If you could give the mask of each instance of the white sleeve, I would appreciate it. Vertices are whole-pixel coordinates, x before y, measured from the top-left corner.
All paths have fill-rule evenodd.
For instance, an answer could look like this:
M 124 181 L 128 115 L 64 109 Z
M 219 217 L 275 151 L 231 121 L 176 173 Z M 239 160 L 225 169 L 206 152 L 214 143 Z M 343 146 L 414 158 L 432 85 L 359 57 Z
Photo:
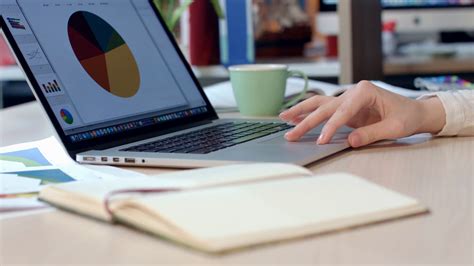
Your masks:
M 458 91 L 438 92 L 425 95 L 418 99 L 424 99 L 437 96 L 441 101 L 446 113 L 446 123 L 442 130 L 436 136 L 452 136 L 456 135 L 461 136 L 474 136 L 474 90 L 460 90 Z

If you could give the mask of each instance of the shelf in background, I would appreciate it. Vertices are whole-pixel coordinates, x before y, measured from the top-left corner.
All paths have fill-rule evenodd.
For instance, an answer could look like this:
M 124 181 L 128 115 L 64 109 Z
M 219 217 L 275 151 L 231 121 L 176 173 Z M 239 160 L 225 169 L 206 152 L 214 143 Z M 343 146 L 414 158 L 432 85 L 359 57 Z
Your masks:
M 474 73 L 474 58 L 460 58 L 456 57 L 446 58 L 436 58 L 425 56 L 416 56 L 412 57 L 391 57 L 385 60 L 384 71 L 385 75 L 404 75 L 431 74 L 462 73 Z M 322 59 L 314 61 L 302 59 L 283 59 L 281 60 L 273 60 L 261 61 L 257 63 L 287 64 L 290 69 L 299 70 L 305 72 L 309 77 L 316 78 L 335 78 L 339 76 L 340 70 L 340 65 L 338 61 L 334 59 Z M 225 79 L 229 77 L 229 73 L 225 67 L 221 65 L 215 65 L 213 66 L 193 66 L 192 68 L 197 78 L 201 79 L 214 78 Z M 20 68 L 16 66 L 10 66 L 6 67 L 0 67 L 0 81 L 21 81 L 25 80 L 22 72 Z
M 384 71 L 385 75 L 400 75 L 433 74 L 461 73 L 474 74 L 474 57 L 467 57 L 463 58 L 459 57 L 447 57 L 445 58 L 441 57 L 419 56 L 414 56 L 412 57 L 393 57 L 386 59 L 384 66 Z
M 412 57 L 390 57 L 385 59 L 384 68 L 384 74 L 388 76 L 434 74 L 463 73 L 474 74 L 474 57 L 461 58 L 457 57 L 443 58 L 424 56 L 414 56 Z M 340 63 L 336 60 L 325 60 L 297 62 L 297 59 L 291 59 L 289 60 L 270 60 L 257 63 L 288 64 L 290 69 L 300 70 L 306 73 L 309 77 L 316 78 L 338 78 L 340 71 Z M 224 66 L 220 66 L 193 67 L 194 72 L 198 78 L 228 78 L 228 72 Z
M 285 64 L 289 65 L 290 69 L 300 70 L 306 73 L 313 78 L 322 77 L 337 77 L 339 73 L 339 63 L 335 60 L 325 60 L 299 63 L 295 61 L 296 62 L 282 61 L 269 61 L 264 63 Z M 221 65 L 216 65 L 212 66 L 193 66 L 192 68 L 197 78 L 228 78 L 229 76 L 227 69 Z M 16 66 L 10 66 L 6 67 L 0 67 L 0 81 L 20 81 L 25 80 L 22 72 L 20 68 Z
M 289 66 L 289 69 L 298 70 L 305 72 L 309 76 L 314 78 L 318 78 L 338 77 L 340 70 L 340 66 L 338 61 L 334 59 L 333 60 L 329 59 L 314 61 L 310 61 L 302 59 L 286 59 L 282 60 L 276 60 L 260 61 L 256 63 L 275 64 L 285 64 Z M 195 74 L 198 78 L 228 78 L 229 74 L 226 68 L 220 64 L 216 66 L 193 66 L 193 70 Z

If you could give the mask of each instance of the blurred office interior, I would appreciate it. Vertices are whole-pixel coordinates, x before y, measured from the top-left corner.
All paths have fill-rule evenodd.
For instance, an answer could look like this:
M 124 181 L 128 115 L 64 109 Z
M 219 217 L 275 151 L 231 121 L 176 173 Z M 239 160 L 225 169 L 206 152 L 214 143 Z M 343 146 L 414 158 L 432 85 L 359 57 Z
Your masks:
M 181 49 L 192 66 L 194 72 L 203 86 L 227 80 L 228 74 L 226 67 L 233 64 L 250 63 L 284 63 L 295 69 L 304 71 L 313 79 L 337 83 L 342 68 L 339 58 L 338 40 L 341 30 L 339 23 L 337 0 L 244 0 L 240 1 L 220 0 L 223 16 L 219 17 L 210 0 L 195 0 L 180 17 L 179 23 L 171 29 L 174 33 Z M 455 75 L 474 83 L 474 0 L 382 0 L 382 8 L 380 34 L 383 59 L 383 81 L 406 88 L 414 89 L 413 81 L 417 77 Z M 16 64 L 2 35 L 0 37 L 0 69 L 1 107 L 4 108 L 35 100 L 21 70 Z M 352 35 L 359 34 L 361 30 L 373 30 L 373 25 L 367 25 Z M 184 2 L 177 1 L 175 8 Z M 353 1 L 353 5 L 357 5 L 359 1 Z

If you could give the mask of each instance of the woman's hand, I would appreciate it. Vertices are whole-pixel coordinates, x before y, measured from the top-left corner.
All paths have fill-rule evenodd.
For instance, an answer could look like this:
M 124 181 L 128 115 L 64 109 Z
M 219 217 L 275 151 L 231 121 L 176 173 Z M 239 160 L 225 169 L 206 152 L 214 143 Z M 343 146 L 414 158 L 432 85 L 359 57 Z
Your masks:
M 338 97 L 315 96 L 304 101 L 280 114 L 280 119 L 296 125 L 292 130 L 286 133 L 285 138 L 290 141 L 296 141 L 313 128 L 327 120 L 317 141 L 318 144 L 328 144 L 340 126 L 346 125 L 355 129 L 348 137 L 349 144 L 353 147 L 360 147 L 384 139 L 391 139 L 403 137 L 418 133 L 437 133 L 445 126 L 445 112 L 441 102 L 436 96 L 425 100 L 413 100 L 379 88 L 368 81 L 362 81 Z

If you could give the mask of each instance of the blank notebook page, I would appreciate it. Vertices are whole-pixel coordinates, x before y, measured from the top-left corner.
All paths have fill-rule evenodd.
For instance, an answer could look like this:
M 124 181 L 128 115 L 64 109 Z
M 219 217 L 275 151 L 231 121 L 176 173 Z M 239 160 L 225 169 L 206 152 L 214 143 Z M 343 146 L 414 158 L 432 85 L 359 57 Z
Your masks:
M 416 200 L 376 185 L 357 177 L 347 174 L 333 174 L 322 176 L 293 178 L 275 181 L 184 192 L 166 194 L 141 198 L 138 202 L 153 210 L 164 220 L 171 223 L 184 232 L 198 239 L 211 242 L 232 242 L 232 238 L 247 242 L 244 238 L 253 237 L 258 238 L 259 233 L 264 238 L 272 238 L 270 234 L 279 235 L 279 239 L 283 235 L 289 236 L 299 230 L 300 235 L 365 223 L 372 221 L 385 219 L 389 216 L 402 216 L 401 210 L 408 208 L 415 208 L 411 212 L 419 212 L 421 208 Z

